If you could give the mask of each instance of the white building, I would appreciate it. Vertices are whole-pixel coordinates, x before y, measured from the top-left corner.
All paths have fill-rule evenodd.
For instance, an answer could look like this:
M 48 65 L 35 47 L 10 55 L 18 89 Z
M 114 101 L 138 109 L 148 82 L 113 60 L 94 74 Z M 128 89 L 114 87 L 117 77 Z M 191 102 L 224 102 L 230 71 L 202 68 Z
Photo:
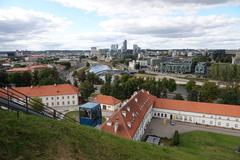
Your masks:
M 168 119 L 190 123 L 212 126 L 216 127 L 229 128 L 233 129 L 240 130 L 240 106 L 234 105 L 217 104 L 187 101 L 167 99 L 163 99 L 157 98 L 153 96 L 147 92 L 142 90 L 132 96 L 127 102 L 123 103 L 122 107 L 109 118 L 101 127 L 101 129 L 112 134 L 129 139 L 136 140 L 140 140 L 144 134 L 147 124 L 151 121 L 152 117 L 159 118 Z
M 114 111 L 118 109 L 121 105 L 121 101 L 120 100 L 115 98 L 115 97 L 104 95 L 98 95 L 94 98 L 94 102 L 99 103 L 101 105 L 101 109 L 104 111 Z
M 79 89 L 72 85 L 68 84 L 61 84 L 57 85 L 38 86 L 32 87 L 34 86 L 29 87 L 15 87 L 14 89 L 30 97 L 38 97 L 42 99 L 42 103 L 57 110 L 62 111 L 63 111 L 75 106 L 78 106 L 79 102 L 79 95 L 80 97 Z

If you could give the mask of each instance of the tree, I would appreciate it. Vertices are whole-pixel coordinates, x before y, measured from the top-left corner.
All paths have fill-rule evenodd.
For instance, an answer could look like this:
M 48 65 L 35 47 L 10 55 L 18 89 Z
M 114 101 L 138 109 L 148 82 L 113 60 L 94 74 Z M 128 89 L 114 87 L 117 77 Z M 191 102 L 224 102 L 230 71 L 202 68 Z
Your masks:
M 174 99 L 179 100 L 184 100 L 183 96 L 181 94 L 177 93 L 174 98 Z
M 94 86 L 93 85 L 93 84 L 88 81 L 84 81 L 86 82 L 82 82 L 80 86 L 80 89 L 81 97 L 86 100 L 87 98 L 88 100 L 88 98 L 95 90 Z
M 78 83 L 75 79 L 74 81 L 74 86 L 77 87 L 78 87 Z
M 60 84 L 65 83 L 60 77 L 58 72 L 57 72 L 56 68 L 47 68 L 49 69 L 45 69 L 39 72 L 39 85 L 47 85 Z
M 134 67 L 137 71 L 138 70 L 140 69 L 140 64 L 138 63 L 136 63 Z
M 199 87 L 195 86 L 194 86 L 191 91 L 188 92 L 188 97 L 186 98 L 190 101 L 198 101 L 199 97 Z
M 218 91 L 219 91 L 217 86 L 216 83 L 212 82 L 208 82 L 208 81 L 204 83 L 200 91 L 199 100 L 203 102 L 212 102 L 217 99 L 218 95 Z
M 86 79 L 86 74 L 84 69 L 82 69 L 77 72 L 77 77 L 80 82 L 84 82 Z
M 39 70 L 38 72 L 37 70 L 33 72 L 32 81 L 33 85 L 38 85 L 39 83 Z
M 106 83 L 110 84 L 112 80 L 112 78 L 111 74 L 107 74 L 106 73 L 105 78 Z
M 174 92 L 175 91 L 177 86 L 175 80 L 170 78 L 167 83 L 167 88 L 169 92 Z
M 192 91 L 193 87 L 197 86 L 196 85 L 196 82 L 193 80 L 191 80 L 187 82 L 186 86 L 185 86 L 188 93 Z
M 90 63 L 88 62 L 86 62 L 86 67 L 89 68 L 90 67 Z
M 29 104 L 31 108 L 35 110 L 40 112 L 44 110 L 44 104 L 42 103 L 42 99 L 38 97 L 34 97 L 30 99 Z
M 7 84 L 8 82 L 8 74 L 4 71 L 0 71 L 0 82 L 3 83 Z
M 222 90 L 220 98 L 221 98 L 220 103 L 227 104 L 232 104 L 239 105 L 240 103 L 240 93 L 239 86 L 235 85 L 236 86 L 228 86 L 227 88 L 223 89 Z
M 174 133 L 174 135 L 172 141 L 172 145 L 177 146 L 180 144 L 180 138 L 178 130 L 177 129 Z
M 100 93 L 104 95 L 111 95 L 111 85 L 108 83 L 104 83 L 106 84 L 103 84 L 100 90 Z

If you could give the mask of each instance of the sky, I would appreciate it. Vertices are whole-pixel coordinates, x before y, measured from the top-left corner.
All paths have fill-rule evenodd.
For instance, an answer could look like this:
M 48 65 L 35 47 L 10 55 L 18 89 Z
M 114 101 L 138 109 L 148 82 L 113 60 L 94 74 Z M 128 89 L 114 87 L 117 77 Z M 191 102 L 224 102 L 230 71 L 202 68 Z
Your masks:
M 131 49 L 133 44 L 138 44 L 141 48 L 164 49 L 182 49 L 186 48 L 199 49 L 240 49 L 240 0 L 120 0 L 122 1 L 114 0 L 0 0 L 0 50 L 41 50 L 60 49 L 89 49 L 94 46 L 100 48 L 110 48 L 110 44 L 118 44 L 121 46 L 124 39 L 128 40 L 128 48 Z

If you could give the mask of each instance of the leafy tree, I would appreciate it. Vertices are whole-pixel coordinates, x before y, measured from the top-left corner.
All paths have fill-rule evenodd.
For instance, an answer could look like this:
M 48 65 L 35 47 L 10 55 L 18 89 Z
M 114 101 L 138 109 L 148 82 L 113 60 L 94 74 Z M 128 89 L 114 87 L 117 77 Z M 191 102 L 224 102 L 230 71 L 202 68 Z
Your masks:
M 95 74 L 91 72 L 88 72 L 86 76 L 86 80 L 93 84 L 102 84 L 103 81 Z
M 174 99 L 179 100 L 184 100 L 183 96 L 181 94 L 177 93 L 174 98 Z
M 189 80 L 191 81 L 188 81 L 186 85 L 186 89 L 188 93 L 192 91 L 192 89 L 196 86 L 196 82 L 193 80 Z
M 199 87 L 195 86 L 194 86 L 191 91 L 188 92 L 188 97 L 186 98 L 190 101 L 198 101 L 199 97 Z
M 237 86 L 229 86 L 225 89 L 222 89 L 222 93 L 220 97 L 221 97 L 220 103 L 227 104 L 232 104 L 239 105 L 240 103 L 240 93 L 239 86 L 235 85 Z
M 84 69 L 82 69 L 78 71 L 77 74 L 78 79 L 80 82 L 84 82 L 86 79 L 86 74 Z
M 34 85 L 38 85 L 40 80 L 39 75 L 39 70 L 38 72 L 37 70 L 33 72 L 32 80 L 33 84 Z
M 140 69 L 140 64 L 138 63 L 136 63 L 134 67 L 137 71 L 138 70 Z
M 209 81 L 205 82 L 200 91 L 199 100 L 203 102 L 212 102 L 217 99 L 218 95 L 218 91 L 219 91 L 217 86 L 216 83 L 212 82 L 207 82 Z
M 74 86 L 77 87 L 78 87 L 78 83 L 75 79 L 74 81 Z
M 8 74 L 4 71 L 0 71 L 0 82 L 3 83 L 7 84 L 8 82 Z
M 94 86 L 93 85 L 93 84 L 88 81 L 84 81 L 86 82 L 82 82 L 80 86 L 80 89 L 81 97 L 86 100 L 87 98 L 88 100 L 88 98 L 95 90 Z
M 174 92 L 175 91 L 177 86 L 175 80 L 173 79 L 169 79 L 167 84 L 167 88 L 169 92 Z
M 105 77 L 105 79 L 106 83 L 110 84 L 112 80 L 112 76 L 110 74 L 106 74 Z
M 103 84 L 100 90 L 100 93 L 104 95 L 111 95 L 111 85 L 108 83 L 104 83 L 106 84 Z
M 174 133 L 174 135 L 172 141 L 172 145 L 177 146 L 180 144 L 180 136 L 178 131 L 177 129 Z
M 64 81 L 60 78 L 59 74 L 56 69 L 57 68 L 47 68 L 49 69 L 45 69 L 39 72 L 39 85 L 45 85 L 60 84 L 64 83 Z
M 42 99 L 38 97 L 32 97 L 34 98 L 30 99 L 29 104 L 31 108 L 35 110 L 40 112 L 44 110 L 44 104 L 42 103 Z
M 90 63 L 88 62 L 86 62 L 86 67 L 89 68 L 90 67 Z

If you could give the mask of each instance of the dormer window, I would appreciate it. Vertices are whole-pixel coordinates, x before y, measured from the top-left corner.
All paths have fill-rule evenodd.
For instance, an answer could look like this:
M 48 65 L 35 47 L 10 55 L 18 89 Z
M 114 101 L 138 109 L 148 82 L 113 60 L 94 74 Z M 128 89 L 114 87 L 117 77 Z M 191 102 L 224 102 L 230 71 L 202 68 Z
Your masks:
M 122 114 L 125 118 L 126 116 L 126 111 L 122 111 Z
M 127 124 L 130 129 L 131 127 L 131 122 L 128 122 Z

